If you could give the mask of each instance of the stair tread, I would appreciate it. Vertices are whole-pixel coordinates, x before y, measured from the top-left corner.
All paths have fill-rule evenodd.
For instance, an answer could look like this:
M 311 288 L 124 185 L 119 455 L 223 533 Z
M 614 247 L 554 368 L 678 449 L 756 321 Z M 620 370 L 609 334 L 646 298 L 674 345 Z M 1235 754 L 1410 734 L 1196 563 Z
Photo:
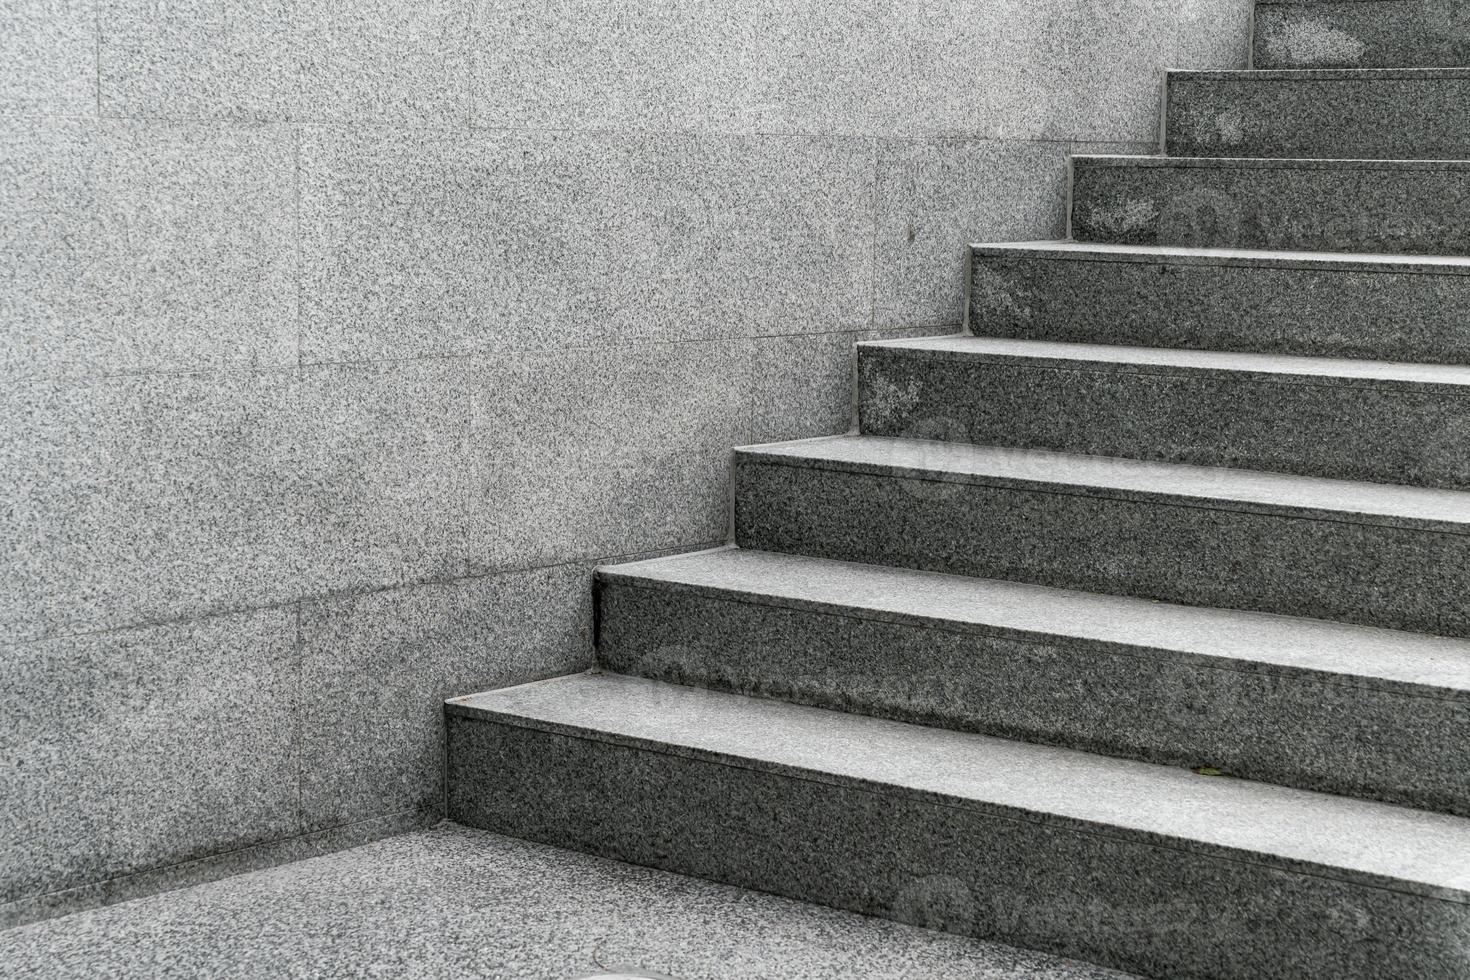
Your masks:
M 1215 509 L 1242 509 L 1470 534 L 1470 492 L 1328 479 L 1290 474 L 910 439 L 847 435 L 736 449 L 738 455 L 776 464 L 841 469 L 892 475 L 921 476 L 946 482 L 1035 487 L 1053 492 L 1070 491 L 1131 499 L 1164 499 Z
M 1237 669 L 1281 668 L 1331 675 L 1350 685 L 1405 689 L 1418 694 L 1470 700 L 1470 641 L 1263 613 L 1178 605 L 1128 597 L 1080 592 L 1035 585 L 728 547 L 601 568 L 598 576 L 604 580 L 718 595 L 756 603 L 808 609 L 857 617 L 1001 634 L 1076 638 L 1229 663 Z
M 593 673 L 568 676 L 451 700 L 446 709 L 454 714 L 832 783 L 1067 826 L 1085 832 L 1144 839 L 1162 846 L 1260 863 L 1459 902 L 1470 903 L 1470 819 L 1239 780 L 1199 776 L 1186 770 L 729 694 L 618 675 Z
M 1050 362 L 1083 362 L 1211 374 L 1241 374 L 1307 377 L 1344 384 L 1356 382 L 1388 382 L 1447 387 L 1461 394 L 1470 389 L 1470 366 L 1426 364 L 1241 352 L 1228 352 L 949 335 L 941 337 L 900 339 L 862 342 L 858 347 L 896 349 L 927 355 Z

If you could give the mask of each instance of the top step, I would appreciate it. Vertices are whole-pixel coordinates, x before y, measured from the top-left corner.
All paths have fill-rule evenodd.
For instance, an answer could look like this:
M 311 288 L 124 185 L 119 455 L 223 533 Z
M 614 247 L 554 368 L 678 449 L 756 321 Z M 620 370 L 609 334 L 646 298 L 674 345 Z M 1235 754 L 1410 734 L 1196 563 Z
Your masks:
M 1460 0 L 1257 0 L 1252 65 L 1261 69 L 1329 68 L 1470 67 L 1470 5 Z

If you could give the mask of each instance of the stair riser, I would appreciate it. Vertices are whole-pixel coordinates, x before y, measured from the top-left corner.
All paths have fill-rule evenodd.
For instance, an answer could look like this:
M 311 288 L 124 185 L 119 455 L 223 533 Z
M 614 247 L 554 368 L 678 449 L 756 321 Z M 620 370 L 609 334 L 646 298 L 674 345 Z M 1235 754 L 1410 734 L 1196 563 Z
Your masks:
M 860 348 L 861 430 L 866 434 L 1287 472 L 1322 477 L 1453 488 L 1470 488 L 1470 394 L 1324 383 L 1305 378 L 1284 382 L 1249 374 L 1189 374 L 1142 366 L 1129 367 L 1074 361 L 1037 364 L 1011 360 L 925 356 L 890 348 Z
M 449 817 L 468 825 L 634 863 L 882 917 L 1074 956 L 1154 976 L 1238 978 L 1293 976 L 1452 978 L 1464 975 L 1470 907 L 1167 847 L 1145 840 L 959 807 L 938 800 L 748 768 L 450 715 L 449 724 Z
M 1260 69 L 1454 67 L 1470 65 L 1470 11 L 1458 0 L 1341 0 L 1337 2 L 1299 3 L 1259 3 L 1256 7 L 1253 52 L 1253 66 Z
M 1470 815 L 1470 703 L 1325 681 L 1302 673 L 1252 672 L 1128 646 L 1055 636 L 1000 635 L 838 615 L 828 611 L 757 604 L 745 598 L 645 588 L 613 581 L 600 585 L 599 664 L 613 672 L 915 723 L 1055 745 L 1169 765 L 1217 767 L 1244 778 Z
M 1171 157 L 1235 157 L 1446 160 L 1470 158 L 1470 119 L 1463 107 L 1470 104 L 1470 78 L 1383 79 L 1368 81 L 1241 79 L 1210 79 L 1175 75 L 1169 79 L 1166 118 L 1166 148 Z
M 1463 202 L 1470 201 L 1470 170 L 1374 170 L 1368 165 L 1338 168 L 1277 166 L 1271 167 L 1221 167 L 1096 164 L 1079 157 L 1074 164 L 1072 231 L 1077 241 L 1129 245 L 1372 252 L 1393 254 L 1470 255 L 1470 220 Z
M 741 454 L 736 465 L 736 543 L 750 549 L 1024 582 L 1069 589 L 1158 599 L 1182 604 L 1263 611 L 1451 636 L 1470 637 L 1470 536 L 1420 528 L 1393 527 L 1239 509 L 1211 509 L 1209 502 L 1108 497 L 1071 486 L 978 485 L 848 470 L 775 465 Z
M 1470 276 L 1346 271 L 1322 268 L 1290 268 L 996 256 L 977 251 L 973 254 L 970 323 L 975 334 L 1007 338 L 1195 349 L 1330 356 L 1424 363 L 1470 363 L 1470 318 L 1459 312 L 1470 308 Z

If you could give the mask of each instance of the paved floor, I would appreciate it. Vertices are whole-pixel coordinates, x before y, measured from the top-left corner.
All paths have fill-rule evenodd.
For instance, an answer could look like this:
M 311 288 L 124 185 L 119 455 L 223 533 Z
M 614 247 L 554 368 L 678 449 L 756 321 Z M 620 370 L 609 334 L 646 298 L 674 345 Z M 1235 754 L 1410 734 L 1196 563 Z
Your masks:
M 1040 954 L 957 938 L 527 843 L 447 824 L 347 851 L 0 933 L 0 977 L 39 980 L 64 977 L 483 978 L 490 980 L 562 980 L 635 969 L 684 980 L 813 980 L 835 978 L 1116 980 L 1125 975 Z

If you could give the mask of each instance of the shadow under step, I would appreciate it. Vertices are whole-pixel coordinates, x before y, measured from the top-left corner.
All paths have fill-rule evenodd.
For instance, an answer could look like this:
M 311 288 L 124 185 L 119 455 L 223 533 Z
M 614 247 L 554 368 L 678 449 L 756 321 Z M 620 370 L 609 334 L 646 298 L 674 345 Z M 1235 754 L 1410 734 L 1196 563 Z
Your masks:
M 449 701 L 449 818 L 476 827 L 807 901 L 1059 953 L 1159 977 L 1250 978 L 1289 976 L 1462 978 L 1470 967 L 1470 820 L 1040 746 L 606 674 L 573 676 Z
M 858 344 L 860 430 L 868 434 L 1267 470 L 1340 479 L 1470 489 L 1470 367 L 1031 341 L 1002 338 L 955 336 Z
M 1344 160 L 1114 156 L 1073 156 L 1071 230 L 1077 241 L 1133 245 L 1378 252 L 1398 254 L 1470 255 L 1470 217 L 1463 205 L 1470 197 L 1470 161 Z
M 968 322 L 974 334 L 1025 339 L 1355 358 L 1405 362 L 1470 364 L 1470 258 L 1113 245 L 1064 241 L 973 245 Z
M 1253 157 L 1415 160 L 1463 160 L 1470 157 L 1470 68 L 1283 71 L 1173 71 L 1166 74 L 1165 151 L 1175 157 Z
M 1021 584 L 737 549 L 723 549 L 599 569 L 598 663 L 617 673 L 1191 768 L 1208 767 L 1260 781 L 1393 802 L 1470 816 L 1470 641 L 1255 613 L 1190 607 Z
M 743 548 L 1016 581 L 1084 591 L 1136 596 L 1191 605 L 1254 610 L 1451 636 L 1470 637 L 1470 492 L 1327 480 L 1302 476 L 873 436 L 842 436 L 739 449 L 735 453 L 735 543 Z
M 1334 68 L 1456 67 L 1470 65 L 1470 12 L 1457 0 L 1257 0 L 1254 20 L 1253 65 L 1263 69 Z

